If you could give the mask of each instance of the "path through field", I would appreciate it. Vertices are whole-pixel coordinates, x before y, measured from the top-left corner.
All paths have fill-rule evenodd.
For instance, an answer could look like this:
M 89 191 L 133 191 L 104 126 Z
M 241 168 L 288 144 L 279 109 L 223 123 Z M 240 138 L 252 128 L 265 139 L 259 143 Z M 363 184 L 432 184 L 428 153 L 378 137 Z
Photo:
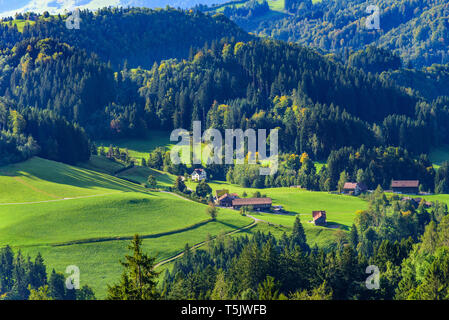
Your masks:
M 235 230 L 234 230 L 224 234 L 227 235 L 232 235 L 240 232 L 246 230 L 250 229 L 255 226 L 258 222 L 263 220 L 255 219 L 254 217 L 248 216 L 254 219 L 254 220 L 251 224 Z M 185 252 L 182 252 L 170 258 L 164 260 L 158 263 L 153 267 L 156 268 L 164 264 L 168 263 L 177 259 L 183 256 Z M 196 244 L 189 249 L 193 250 L 196 249 L 214 240 L 217 237 L 213 237 L 211 240 L 207 241 L 203 241 L 199 243 Z
M 94 195 L 82 196 L 65 198 L 52 200 L 47 200 L 30 202 L 10 203 L 0 203 L 0 206 L 13 205 L 20 205 L 35 204 L 46 203 L 63 201 L 80 199 L 104 196 L 113 194 L 124 193 L 122 192 L 112 192 L 114 193 L 109 193 Z

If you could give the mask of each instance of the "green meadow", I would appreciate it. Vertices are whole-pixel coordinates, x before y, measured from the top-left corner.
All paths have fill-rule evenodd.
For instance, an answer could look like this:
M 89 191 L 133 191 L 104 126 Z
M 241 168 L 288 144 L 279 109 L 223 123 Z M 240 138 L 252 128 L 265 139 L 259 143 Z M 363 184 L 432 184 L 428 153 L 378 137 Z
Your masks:
M 100 140 L 95 142 L 97 147 L 104 147 L 106 152 L 111 144 L 115 147 L 119 147 L 122 151 L 128 149 L 130 157 L 140 160 L 142 158 L 148 159 L 149 153 L 158 147 L 165 147 L 169 149 L 178 142 L 170 142 L 170 132 L 160 131 L 152 131 L 150 135 L 144 139 L 129 139 L 107 140 Z
M 162 171 L 146 167 L 136 166 L 132 168 L 119 173 L 117 176 L 125 178 L 140 183 L 147 183 L 148 177 L 149 175 L 153 175 L 156 179 L 158 184 L 157 186 L 160 187 L 165 186 L 163 187 L 173 186 L 175 179 L 176 181 L 176 176 L 171 174 L 167 172 Z
M 265 189 L 245 188 L 224 182 L 213 181 L 208 183 L 213 190 L 227 189 L 232 193 L 237 193 L 241 198 L 244 191 L 250 198 L 257 190 L 263 195 L 273 198 L 273 205 L 282 205 L 284 209 L 291 214 L 281 217 L 286 220 L 285 225 L 293 225 L 296 214 L 300 214 L 300 217 L 303 223 L 311 219 L 313 210 L 325 210 L 327 215 L 327 220 L 333 224 L 340 225 L 345 229 L 352 225 L 356 210 L 362 210 L 367 208 L 367 202 L 357 197 L 337 194 L 332 194 L 325 192 L 316 192 L 295 188 L 269 188 Z M 190 181 L 186 184 L 195 191 L 196 183 Z M 269 214 L 270 217 L 279 218 L 278 215 Z
M 126 253 L 130 238 L 136 233 L 144 237 L 144 251 L 156 256 L 159 263 L 182 252 L 186 244 L 194 245 L 205 241 L 209 237 L 232 232 L 253 224 L 253 219 L 231 209 L 220 209 L 217 220 L 212 222 L 206 212 L 206 206 L 180 197 L 170 193 L 151 191 L 140 185 L 145 183 L 149 174 L 154 174 L 160 186 L 172 186 L 176 177 L 168 173 L 139 166 L 120 172 L 116 177 L 112 174 L 125 166 L 101 156 L 93 156 L 90 161 L 76 166 L 67 165 L 36 157 L 21 163 L 0 167 L 0 182 L 3 187 L 0 191 L 0 246 L 9 245 L 33 256 L 41 252 L 49 268 L 63 273 L 68 265 L 80 266 L 82 284 L 87 284 L 93 288 L 100 299 L 106 296 L 107 285 L 119 280 L 121 269 L 119 262 Z M 367 203 L 360 198 L 321 192 L 312 192 L 294 188 L 277 188 L 261 189 L 245 188 L 219 181 L 209 181 L 212 190 L 227 189 L 242 196 L 245 191 L 250 197 L 256 190 L 272 198 L 275 205 L 282 205 L 288 214 L 251 213 L 260 223 L 231 236 L 250 236 L 257 231 L 270 232 L 279 238 L 284 232 L 290 233 L 295 219 L 299 215 L 310 246 L 328 247 L 334 242 L 337 228 L 347 229 L 351 226 L 356 211 L 367 207 Z M 321 227 L 310 224 L 312 210 L 326 210 L 329 226 Z M 134 140 L 134 145 L 126 146 L 130 150 L 141 150 L 151 148 L 151 144 L 141 145 Z M 186 185 L 195 190 L 196 183 L 188 181 Z M 162 270 L 171 267 L 169 263 L 158 268 Z
M 106 285 L 119 279 L 121 268 L 119 261 L 124 255 L 130 239 L 136 232 L 144 237 L 144 249 L 153 255 L 157 254 L 159 261 L 173 256 L 182 251 L 186 243 L 193 245 L 205 240 L 208 235 L 215 236 L 233 231 L 253 223 L 252 218 L 241 216 L 237 211 L 220 209 L 217 220 L 212 222 L 206 212 L 206 205 L 190 201 L 169 193 L 159 192 L 151 192 L 140 186 L 102 172 L 86 169 L 98 166 L 106 159 L 94 158 L 82 168 L 63 164 L 35 157 L 25 162 L 0 168 L 0 246 L 9 245 L 16 249 L 34 255 L 38 252 L 42 253 L 48 267 L 63 273 L 68 265 L 76 265 L 81 268 L 83 283 L 90 285 L 101 299 L 106 295 Z M 106 166 L 103 171 L 107 172 L 116 168 Z
M 128 192 L 145 192 L 144 188 L 134 184 L 107 174 L 78 167 L 63 164 L 35 157 L 24 162 L 7 166 L 0 167 L 0 183 L 2 187 L 0 190 L 0 204 L 45 201 L 105 194 L 127 191 Z
M 117 171 L 125 167 L 125 165 L 117 161 L 112 160 L 107 158 L 103 156 L 92 155 L 89 161 L 79 164 L 79 167 L 81 167 L 89 170 L 96 171 L 109 174 L 113 174 Z
M 122 270 L 119 260 L 123 260 L 124 256 L 129 253 L 127 249 L 130 241 L 126 240 L 113 241 L 62 246 L 36 246 L 20 248 L 25 253 L 34 256 L 41 251 L 50 272 L 53 267 L 57 271 L 64 273 L 67 266 L 72 265 L 77 265 L 80 269 L 80 277 L 81 285 L 86 284 L 93 288 L 96 294 L 97 298 L 106 298 L 107 286 L 118 281 Z M 145 252 L 153 256 L 157 254 L 157 262 L 171 257 L 183 251 L 186 243 L 191 245 L 205 241 L 209 233 L 212 236 L 225 232 L 233 231 L 233 227 L 225 222 L 221 222 L 220 214 L 217 222 L 212 222 L 195 229 L 184 232 L 176 233 L 162 237 L 147 239 L 143 239 L 143 248 Z

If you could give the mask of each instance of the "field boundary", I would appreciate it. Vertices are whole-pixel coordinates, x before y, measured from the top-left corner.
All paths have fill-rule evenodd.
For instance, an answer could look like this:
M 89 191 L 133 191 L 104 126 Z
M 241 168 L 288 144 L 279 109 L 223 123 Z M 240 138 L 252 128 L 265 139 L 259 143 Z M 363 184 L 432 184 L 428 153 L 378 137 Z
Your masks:
M 106 237 L 85 239 L 75 240 L 64 242 L 59 243 L 45 244 L 54 247 L 66 246 L 78 244 L 83 244 L 103 242 L 113 241 L 132 240 L 134 235 L 130 236 L 126 236 Z M 197 223 L 190 225 L 186 227 L 168 231 L 164 232 L 144 235 L 139 235 L 140 238 L 145 239 L 156 238 L 192 230 L 207 224 L 208 223 L 213 221 L 212 219 L 208 219 Z
M 250 229 L 257 225 L 259 223 L 254 218 L 252 223 L 248 225 L 235 230 L 233 230 L 224 234 L 225 235 L 232 235 L 240 232 L 246 230 Z M 177 259 L 183 256 L 184 255 L 184 251 L 181 252 L 171 257 L 161 261 L 159 263 L 155 264 L 154 269 L 165 264 Z M 214 241 L 217 237 L 218 236 L 214 236 L 208 241 L 206 240 L 198 243 L 194 245 L 190 248 L 190 250 L 194 250 L 198 248 L 211 241 Z

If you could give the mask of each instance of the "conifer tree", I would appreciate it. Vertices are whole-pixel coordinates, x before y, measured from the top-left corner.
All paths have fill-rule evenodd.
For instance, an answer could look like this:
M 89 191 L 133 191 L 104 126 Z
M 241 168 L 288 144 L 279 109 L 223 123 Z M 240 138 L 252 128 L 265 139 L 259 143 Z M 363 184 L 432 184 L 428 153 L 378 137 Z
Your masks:
M 293 230 L 290 240 L 290 244 L 293 248 L 296 244 L 297 245 L 305 252 L 309 252 L 310 251 L 310 247 L 307 243 L 305 232 L 303 227 L 298 216 L 297 216 L 294 223 Z
M 125 261 L 120 262 L 125 269 L 122 274 L 120 283 L 112 286 L 108 286 L 108 295 L 107 299 L 112 300 L 154 300 L 159 299 L 160 295 L 157 288 L 157 278 L 159 273 L 154 270 L 155 264 L 155 257 L 150 257 L 142 251 L 142 239 L 136 234 L 128 248 L 132 253 L 132 255 L 125 255 Z

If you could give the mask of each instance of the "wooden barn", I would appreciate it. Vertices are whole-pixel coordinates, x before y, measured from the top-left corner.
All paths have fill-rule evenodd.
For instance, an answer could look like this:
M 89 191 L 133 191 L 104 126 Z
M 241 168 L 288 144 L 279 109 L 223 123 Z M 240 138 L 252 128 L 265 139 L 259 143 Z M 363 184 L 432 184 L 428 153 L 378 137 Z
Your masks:
M 393 180 L 391 184 L 391 188 L 393 192 L 397 193 L 410 194 L 418 194 L 419 192 L 419 180 Z
M 270 198 L 265 198 L 261 197 L 263 198 L 248 198 L 234 199 L 232 202 L 232 206 L 233 208 L 238 210 L 242 207 L 252 207 L 256 210 L 267 209 L 271 208 L 272 204 L 272 199 Z
M 312 214 L 313 218 L 313 222 L 315 225 L 324 226 L 326 225 L 326 212 L 324 211 L 313 211 Z

